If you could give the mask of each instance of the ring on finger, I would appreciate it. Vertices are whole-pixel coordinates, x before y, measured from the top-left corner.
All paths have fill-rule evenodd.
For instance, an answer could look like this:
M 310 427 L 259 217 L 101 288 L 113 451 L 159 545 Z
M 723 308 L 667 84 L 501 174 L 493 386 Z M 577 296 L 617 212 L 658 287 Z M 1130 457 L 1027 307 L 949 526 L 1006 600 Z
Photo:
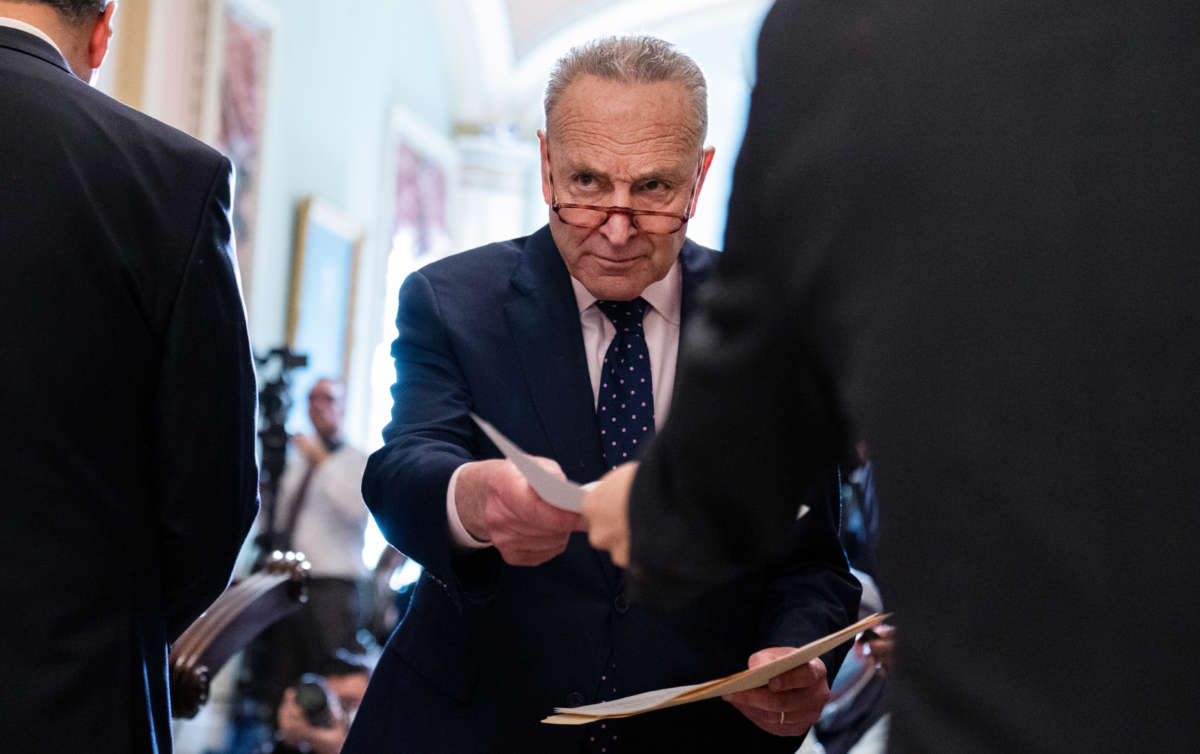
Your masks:
M 781 711 L 780 715 L 779 724 L 782 724 L 781 725 L 785 723 L 786 712 L 785 711 Z

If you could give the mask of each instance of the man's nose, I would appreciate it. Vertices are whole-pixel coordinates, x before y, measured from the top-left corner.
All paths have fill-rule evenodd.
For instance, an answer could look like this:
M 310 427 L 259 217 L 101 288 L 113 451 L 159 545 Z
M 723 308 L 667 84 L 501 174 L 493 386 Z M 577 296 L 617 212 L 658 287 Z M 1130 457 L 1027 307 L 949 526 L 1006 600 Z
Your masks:
M 638 234 L 638 230 L 629 214 L 622 212 L 613 212 L 599 229 L 602 235 L 614 246 L 623 246 Z

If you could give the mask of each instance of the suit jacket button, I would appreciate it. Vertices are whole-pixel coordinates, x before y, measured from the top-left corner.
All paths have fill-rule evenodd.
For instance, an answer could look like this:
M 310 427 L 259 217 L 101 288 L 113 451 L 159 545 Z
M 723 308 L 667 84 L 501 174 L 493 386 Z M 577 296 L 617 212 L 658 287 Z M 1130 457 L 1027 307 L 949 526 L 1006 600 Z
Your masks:
M 566 706 L 571 707 L 577 707 L 585 704 L 586 700 L 582 693 L 576 691 L 568 694 L 566 698 Z
M 630 606 L 624 593 L 622 593 L 617 595 L 614 601 L 614 608 L 618 613 L 623 615 L 628 612 Z

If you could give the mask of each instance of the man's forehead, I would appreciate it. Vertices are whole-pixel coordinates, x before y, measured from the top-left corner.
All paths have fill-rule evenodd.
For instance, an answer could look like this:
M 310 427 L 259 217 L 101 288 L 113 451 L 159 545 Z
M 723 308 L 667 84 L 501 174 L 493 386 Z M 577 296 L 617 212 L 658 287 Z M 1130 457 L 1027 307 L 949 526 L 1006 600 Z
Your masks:
M 315 383 L 310 392 L 310 397 L 320 397 L 333 399 L 337 399 L 341 397 L 343 393 L 343 387 L 338 383 L 331 380 L 322 379 Z
M 550 144 L 552 162 L 555 172 L 576 173 L 586 172 L 593 175 L 610 179 L 634 181 L 655 178 L 687 179 L 696 169 L 698 156 L 693 146 L 686 143 L 661 145 L 643 142 L 631 149 L 616 149 L 593 140 L 573 142 L 564 140 Z
M 559 101 L 547 125 L 548 135 L 567 159 L 576 157 L 573 152 L 605 152 L 622 155 L 654 155 L 657 159 L 690 158 L 700 151 L 695 112 L 687 92 L 681 83 L 670 81 L 647 83 L 613 81 L 591 76 L 583 76 L 568 87 Z

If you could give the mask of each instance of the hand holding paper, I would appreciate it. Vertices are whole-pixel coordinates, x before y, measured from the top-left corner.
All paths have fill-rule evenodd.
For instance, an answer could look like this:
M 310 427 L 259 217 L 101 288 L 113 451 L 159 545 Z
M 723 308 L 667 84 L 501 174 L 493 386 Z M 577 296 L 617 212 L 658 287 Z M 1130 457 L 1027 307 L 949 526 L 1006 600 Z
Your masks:
M 491 441 L 498 447 L 505 457 L 515 465 L 541 499 L 553 506 L 563 510 L 577 513 L 582 510 L 582 503 L 585 492 L 583 488 L 567 480 L 555 463 L 552 471 L 543 462 L 550 459 L 538 459 L 524 452 L 488 422 L 472 413 L 471 417 Z
M 581 725 L 609 718 L 626 717 L 665 708 L 737 693 L 769 685 L 772 680 L 808 663 L 837 646 L 850 640 L 860 632 L 885 620 L 891 614 L 875 614 L 776 658 L 735 674 L 707 682 L 646 692 L 608 702 L 571 708 L 556 708 L 556 714 L 544 719 L 545 723 L 564 725 Z M 786 680 L 776 685 L 790 685 Z
M 829 696 L 825 665 L 818 657 L 804 664 L 773 677 L 764 686 L 724 695 L 723 699 L 730 703 L 759 728 L 773 735 L 786 736 L 802 736 L 818 718 Z M 773 647 L 758 651 L 750 657 L 748 665 L 752 669 L 796 652 L 796 647 Z
M 507 460 L 492 459 L 468 464 L 462 468 L 455 491 L 455 503 L 458 507 L 460 518 L 472 536 L 492 543 L 507 563 L 519 566 L 534 566 L 553 558 L 565 550 L 570 534 L 583 525 L 580 515 L 555 508 L 541 499 L 514 464 Z M 535 459 L 535 463 L 544 464 L 548 474 L 562 474 L 555 463 L 548 459 Z

